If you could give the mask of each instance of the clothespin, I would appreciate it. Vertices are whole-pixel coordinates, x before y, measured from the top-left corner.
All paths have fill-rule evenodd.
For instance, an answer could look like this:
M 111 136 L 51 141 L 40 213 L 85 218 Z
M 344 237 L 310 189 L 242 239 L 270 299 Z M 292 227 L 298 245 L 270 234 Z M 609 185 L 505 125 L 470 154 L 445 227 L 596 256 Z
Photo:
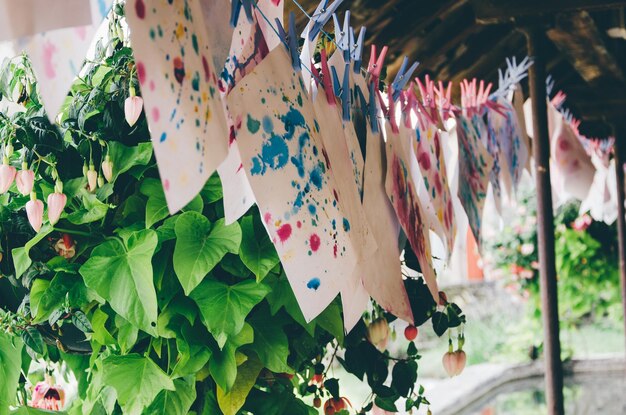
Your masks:
M 354 39 L 354 30 L 350 27 L 351 37 L 351 42 L 353 45 L 351 53 L 351 57 L 353 64 L 353 71 L 358 74 L 360 71 L 362 63 L 362 53 L 364 44 L 364 40 L 366 32 L 366 27 L 362 26 L 359 32 L 358 38 L 355 44 Z
M 566 99 L 566 94 L 562 91 L 558 91 L 557 93 L 551 100 L 552 105 L 557 109 L 562 106 Z
M 381 72 L 388 48 L 387 45 L 383 47 L 379 56 L 377 58 L 376 51 L 376 46 L 372 44 L 370 58 L 367 71 L 368 71 L 370 77 L 370 81 L 377 83 L 380 77 Z
M 342 105 L 342 117 L 344 121 L 350 121 L 351 116 L 350 113 L 350 96 L 349 73 L 349 63 L 346 63 L 345 66 L 343 78 L 343 81 L 340 83 L 338 75 L 335 66 L 331 67 L 333 78 L 334 91 L 335 95 L 341 99 Z
M 322 49 L 320 54 L 321 56 L 321 67 L 322 77 L 321 82 L 329 105 L 336 105 L 334 90 L 333 92 L 333 84 L 331 79 L 331 75 L 328 64 L 327 55 L 325 49 Z
M 408 70 L 406 69 L 408 64 L 408 57 L 405 56 L 402 64 L 391 85 L 392 94 L 395 101 L 397 100 L 402 90 L 410 79 L 413 73 L 419 64 L 419 62 L 414 62 Z
M 231 15 L 230 24 L 232 27 L 236 27 L 238 22 L 241 9 L 243 7 L 247 18 L 249 22 L 253 22 L 253 18 L 252 9 L 253 5 L 252 0 L 232 0 L 231 7 Z
M 455 112 L 459 110 L 451 104 L 451 100 L 452 82 L 448 82 L 447 89 L 444 85 L 442 81 L 439 81 L 438 88 L 433 88 L 437 99 L 437 105 L 441 114 L 441 118 L 445 120 L 453 117 Z
M 318 34 L 344 0 L 335 0 L 329 7 L 328 4 L 329 0 L 322 0 L 311 17 L 311 24 L 309 32 L 309 41 L 313 41 Z
M 289 52 L 292 60 L 292 65 L 293 69 L 297 71 L 301 71 L 301 64 L 299 54 L 297 36 L 296 38 L 295 19 L 295 15 L 293 11 L 289 15 L 288 24 L 289 26 L 288 33 L 286 33 L 284 28 L 281 23 L 279 18 L 276 18 L 276 25 L 279 33 L 279 37 Z
M 395 115 L 395 101 L 393 97 L 393 93 L 391 89 L 388 89 L 387 93 L 388 99 L 388 107 L 385 112 L 385 115 L 389 120 L 393 133 L 399 133 L 399 129 Z
M 344 56 L 344 60 L 349 63 L 350 59 L 350 17 L 350 12 L 349 10 L 345 12 L 344 16 L 343 29 L 340 25 L 337 15 L 333 14 L 334 25 L 335 29 L 335 43 L 337 44 L 338 48 L 342 50 Z
M 378 114 L 378 107 L 376 102 L 377 98 L 377 90 L 375 85 L 373 82 L 369 84 L 369 102 L 367 107 L 368 109 L 368 114 L 370 122 L 370 127 L 374 133 L 379 133 Z

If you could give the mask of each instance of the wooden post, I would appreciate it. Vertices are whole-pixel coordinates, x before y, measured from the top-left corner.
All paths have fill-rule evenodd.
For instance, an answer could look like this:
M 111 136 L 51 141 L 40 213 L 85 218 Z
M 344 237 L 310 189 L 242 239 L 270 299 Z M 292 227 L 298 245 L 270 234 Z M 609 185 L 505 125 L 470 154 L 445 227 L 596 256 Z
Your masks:
M 544 331 L 544 341 L 545 373 L 547 407 L 549 415 L 564 415 L 563 388 L 563 372 L 561 356 L 556 270 L 555 261 L 554 223 L 549 165 L 550 149 L 548 125 L 545 59 L 541 37 L 543 30 L 541 26 L 536 24 L 526 28 L 528 55 L 534 59 L 534 63 L 529 70 L 529 83 L 532 105 L 534 138 L 532 142 L 537 192 L 537 228 L 542 316 Z
M 614 147 L 616 176 L 618 213 L 617 221 L 618 237 L 619 265 L 622 293 L 622 299 L 624 314 L 624 328 L 626 336 L 626 230 L 625 205 L 624 207 L 625 198 L 624 161 L 623 144 L 621 140 L 626 139 L 624 135 L 624 125 L 618 124 L 616 128 L 615 146 Z

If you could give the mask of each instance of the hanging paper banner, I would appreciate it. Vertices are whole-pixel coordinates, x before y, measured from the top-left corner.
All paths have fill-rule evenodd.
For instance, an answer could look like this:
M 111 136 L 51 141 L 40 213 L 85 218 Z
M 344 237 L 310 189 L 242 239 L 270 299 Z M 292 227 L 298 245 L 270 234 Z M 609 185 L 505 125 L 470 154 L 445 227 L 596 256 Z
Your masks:
M 206 30 L 211 32 L 212 41 L 211 48 L 213 56 L 213 67 L 221 69 L 224 68 L 227 57 L 228 58 L 234 33 L 234 29 L 230 24 L 230 17 L 231 5 L 229 0 L 200 0 L 200 4 L 203 12 L 203 15 L 206 26 Z
M 456 120 L 456 128 L 459 151 L 459 156 L 458 196 L 467 215 L 472 232 L 479 246 L 481 241 L 482 214 L 487 194 L 490 173 L 493 165 L 493 160 L 482 143 L 485 127 L 477 117 L 470 120 L 464 115 L 459 115 Z
M 126 16 L 131 32 L 131 39 L 135 56 L 137 74 L 145 101 L 145 107 L 155 152 L 169 210 L 174 213 L 181 209 L 195 197 L 203 187 L 206 181 L 227 155 L 228 144 L 225 114 L 217 88 L 217 75 L 209 37 L 198 0 L 171 1 L 160 0 L 147 3 L 143 0 L 129 0 L 126 4 Z
M 352 274 L 356 261 L 355 249 L 350 240 L 349 232 L 343 224 L 345 217 L 338 203 L 342 196 L 333 191 L 338 189 L 322 152 L 324 147 L 319 134 L 319 124 L 300 75 L 293 71 L 290 58 L 284 47 L 277 47 L 228 95 L 228 106 L 234 119 L 242 118 L 241 128 L 237 132 L 237 144 L 264 223 L 275 246 L 296 297 L 305 317 L 309 321 L 323 311 L 344 285 L 343 279 Z
M 347 137 L 342 135 L 344 123 L 341 117 L 340 110 L 333 95 L 330 103 L 325 94 L 319 92 L 314 101 L 314 107 L 316 118 L 324 121 L 319 124 L 319 130 L 323 145 L 322 151 L 327 167 L 332 172 L 339 196 L 338 201 L 341 210 L 345 215 L 341 223 L 332 226 L 342 226 L 347 233 L 355 249 L 356 258 L 359 263 L 373 254 L 377 250 L 377 245 L 369 226 L 361 202 L 360 181 L 355 179 L 354 165 L 351 160 L 352 156 L 347 144 Z M 369 302 L 369 296 L 363 286 L 361 270 L 358 266 L 344 281 L 344 286 L 340 289 L 344 315 L 344 324 L 347 331 L 351 330 L 361 317 Z M 353 127 L 350 123 L 346 127 Z
M 581 215 L 588 212 L 595 221 L 603 221 L 610 226 L 617 218 L 617 199 L 615 162 L 609 158 L 614 144 L 614 139 L 610 138 L 604 141 L 588 139 L 581 137 L 581 142 L 589 155 L 596 170 L 592 184 L 586 199 L 582 201 L 579 211 Z
M 429 229 L 425 221 L 424 210 L 419 199 L 414 180 L 421 180 L 417 160 L 409 154 L 410 141 L 402 142 L 403 138 L 397 129 L 389 121 L 386 125 L 387 143 L 386 147 L 387 169 L 385 185 L 387 194 L 393 206 L 400 224 L 401 225 L 414 253 L 417 257 L 423 276 L 434 299 L 438 302 L 438 288 L 435 274 L 432 264 Z M 391 105 L 390 112 L 393 116 L 395 106 Z
M 520 134 L 523 142 L 528 150 L 529 154 L 527 158 L 526 163 L 521 165 L 531 174 L 531 154 L 532 149 L 530 141 L 530 132 L 532 129 L 532 124 L 529 130 L 528 127 L 529 123 L 525 111 L 525 106 L 522 89 L 520 85 L 517 85 L 514 92 L 513 97 L 512 105 L 515 111 L 520 129 Z
M 0 41 L 11 40 L 59 29 L 91 25 L 92 17 L 90 3 L 83 0 L 0 0 Z
M 490 108 L 488 110 L 488 127 L 491 140 L 495 140 L 499 144 L 500 150 L 500 161 L 502 165 L 501 179 L 505 186 L 508 194 L 512 196 L 516 191 L 522 176 L 522 173 L 528 161 L 529 155 L 529 150 L 524 139 L 521 125 L 519 121 L 517 112 L 509 102 L 503 99 L 496 101 L 502 109 L 502 114 Z
M 447 248 L 448 258 L 452 252 L 456 235 L 456 223 L 451 195 L 448 183 L 448 176 L 438 128 L 424 117 L 420 116 L 413 135 L 412 146 L 412 152 L 418 163 L 423 178 L 424 188 L 426 195 L 424 202 L 429 201 L 433 211 L 433 220 L 436 224 L 433 230 L 439 234 Z
M 386 175 L 385 166 L 386 162 L 385 145 L 381 133 L 374 133 L 368 124 L 367 129 L 366 156 L 364 170 L 363 208 L 378 246 L 377 251 L 368 259 L 357 266 L 363 270 L 363 282 L 366 289 L 374 300 L 387 311 L 408 322 L 413 322 L 413 316 L 407 293 L 403 281 L 398 243 L 400 227 L 393 205 L 390 203 L 385 186 Z

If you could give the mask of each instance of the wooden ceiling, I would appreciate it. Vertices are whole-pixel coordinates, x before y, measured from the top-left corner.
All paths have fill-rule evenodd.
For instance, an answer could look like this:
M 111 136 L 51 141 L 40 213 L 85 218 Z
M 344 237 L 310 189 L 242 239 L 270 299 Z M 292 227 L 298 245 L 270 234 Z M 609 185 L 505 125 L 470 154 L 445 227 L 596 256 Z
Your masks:
M 351 26 L 367 26 L 366 44 L 389 45 L 387 60 L 387 81 L 393 78 L 405 56 L 420 62 L 416 76 L 428 74 L 435 79 L 455 81 L 474 77 L 497 83 L 497 68 L 505 67 L 505 58 L 515 56 L 520 60 L 526 56 L 526 38 L 519 29 L 524 24 L 540 20 L 545 28 L 545 36 L 542 40 L 547 48 L 547 70 L 556 83 L 554 91 L 563 90 L 568 96 L 565 106 L 583 121 L 581 131 L 588 136 L 604 137 L 611 134 L 611 124 L 617 120 L 626 119 L 626 39 L 615 39 L 607 35 L 608 29 L 624 27 L 623 8 L 626 4 L 625 0 L 345 0 L 338 10 L 341 19 L 348 8 L 351 12 Z M 287 12 L 294 10 L 298 19 L 298 28 L 304 28 L 307 19 L 291 0 L 285 0 Z M 298 0 L 312 14 L 318 4 L 318 0 Z M 368 48 L 364 61 L 370 56 Z M 332 23 L 326 27 L 332 31 Z

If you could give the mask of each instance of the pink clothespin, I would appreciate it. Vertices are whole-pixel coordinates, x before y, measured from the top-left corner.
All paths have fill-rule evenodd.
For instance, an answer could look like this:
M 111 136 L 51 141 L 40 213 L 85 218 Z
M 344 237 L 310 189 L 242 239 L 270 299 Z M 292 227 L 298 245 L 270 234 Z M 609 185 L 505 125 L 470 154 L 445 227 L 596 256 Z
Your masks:
M 336 102 L 332 84 L 332 80 L 330 72 L 328 65 L 326 50 L 322 47 L 321 54 L 321 67 L 322 77 L 321 82 L 323 86 L 327 100 L 330 105 L 336 105 Z
M 454 112 L 458 110 L 457 108 L 453 106 L 451 102 L 452 82 L 448 82 L 447 89 L 444 85 L 442 81 L 439 81 L 438 88 L 434 89 L 437 100 L 437 106 L 440 112 L 443 119 L 446 120 L 454 116 Z
M 378 83 L 386 55 L 388 50 L 387 46 L 383 47 L 379 56 L 377 58 L 377 50 L 376 45 L 372 44 L 370 58 L 367 71 L 368 71 L 370 78 L 370 82 L 374 82 Z
M 558 91 L 557 93 L 551 100 L 552 105 L 556 108 L 558 108 L 563 105 L 566 99 L 566 94 L 562 91 Z
M 388 119 L 390 124 L 392 128 L 392 132 L 396 134 L 399 133 L 399 128 L 396 120 L 395 113 L 395 102 L 393 98 L 393 92 L 389 88 L 387 92 L 389 106 L 388 107 L 385 114 Z

